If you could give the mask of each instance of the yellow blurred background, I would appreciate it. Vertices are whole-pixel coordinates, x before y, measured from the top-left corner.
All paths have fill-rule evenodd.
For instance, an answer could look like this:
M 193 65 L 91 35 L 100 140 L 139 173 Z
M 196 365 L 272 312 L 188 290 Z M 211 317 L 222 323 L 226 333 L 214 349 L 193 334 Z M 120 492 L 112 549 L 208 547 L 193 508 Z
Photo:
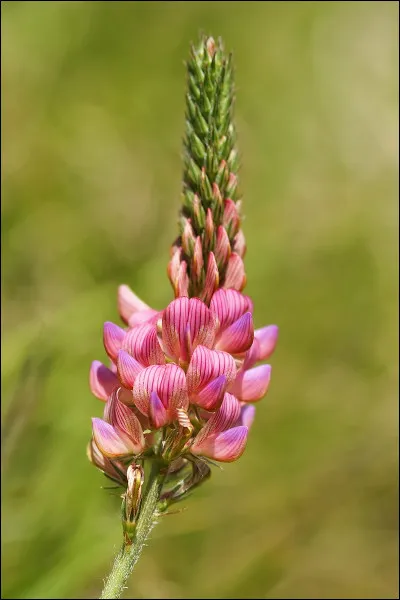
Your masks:
M 235 55 L 237 92 L 236 114 L 242 163 L 248 284 L 246 291 L 254 298 L 256 327 L 275 322 L 281 327 L 270 390 L 259 406 L 246 453 L 239 461 L 214 472 L 211 480 L 185 502 L 186 511 L 162 518 L 131 579 L 127 598 L 398 598 L 398 2 L 26 2 L 1 2 L 2 32 L 2 598 L 97 598 L 121 538 L 118 498 L 100 488 L 107 482 L 86 460 L 85 449 L 91 430 L 90 417 L 101 415 L 102 405 L 88 391 L 88 368 L 93 359 L 104 360 L 102 325 L 105 320 L 117 321 L 116 288 L 126 282 L 149 304 L 160 309 L 173 298 L 165 272 L 180 202 L 181 142 L 184 126 L 185 59 L 200 30 L 222 38 Z

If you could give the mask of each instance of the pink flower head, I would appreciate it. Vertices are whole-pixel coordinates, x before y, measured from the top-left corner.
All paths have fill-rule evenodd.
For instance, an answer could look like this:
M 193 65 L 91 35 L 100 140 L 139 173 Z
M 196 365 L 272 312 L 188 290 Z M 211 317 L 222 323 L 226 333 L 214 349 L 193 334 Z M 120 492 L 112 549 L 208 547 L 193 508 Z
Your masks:
M 169 447 L 218 460 L 227 462 L 237 459 L 245 448 L 248 430 L 254 418 L 254 407 L 249 404 L 258 400 L 267 392 L 272 368 L 268 365 L 253 366 L 258 362 L 268 358 L 275 348 L 278 330 L 276 326 L 270 326 L 254 331 L 252 315 L 253 307 L 251 299 L 235 289 L 222 288 L 212 293 L 214 283 L 210 283 L 209 307 L 199 298 L 178 297 L 161 312 L 151 309 L 134 295 L 125 285 L 119 288 L 119 311 L 129 326 L 126 330 L 110 322 L 104 325 L 104 346 L 112 362 L 110 369 L 98 361 L 93 361 L 90 373 L 90 384 L 93 394 L 105 402 L 104 420 L 93 419 L 93 434 L 96 451 L 109 460 L 138 455 L 153 444 L 153 433 L 143 434 L 143 430 L 156 431 L 169 425 L 186 434 L 182 444 L 175 442 Z M 198 239 L 192 239 L 192 232 L 186 223 L 185 243 L 196 245 Z M 218 230 L 220 256 L 224 256 L 225 233 Z M 196 413 L 202 427 L 195 430 L 190 421 Z M 177 282 L 183 263 L 177 263 Z

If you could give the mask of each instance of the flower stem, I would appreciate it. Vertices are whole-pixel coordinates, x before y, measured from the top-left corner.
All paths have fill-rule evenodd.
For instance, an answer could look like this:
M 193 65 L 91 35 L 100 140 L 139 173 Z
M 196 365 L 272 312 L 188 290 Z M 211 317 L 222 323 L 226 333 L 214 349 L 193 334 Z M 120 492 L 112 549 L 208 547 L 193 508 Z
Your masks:
M 161 462 L 154 461 L 149 477 L 145 495 L 142 502 L 140 512 L 137 523 L 136 532 L 133 543 L 128 545 L 124 543 L 116 558 L 110 574 L 108 577 L 101 595 L 101 599 L 117 598 L 121 597 L 127 581 L 141 555 L 143 549 L 146 541 L 152 529 L 156 523 L 157 511 L 157 504 L 160 498 L 162 488 L 166 473 L 165 464 Z

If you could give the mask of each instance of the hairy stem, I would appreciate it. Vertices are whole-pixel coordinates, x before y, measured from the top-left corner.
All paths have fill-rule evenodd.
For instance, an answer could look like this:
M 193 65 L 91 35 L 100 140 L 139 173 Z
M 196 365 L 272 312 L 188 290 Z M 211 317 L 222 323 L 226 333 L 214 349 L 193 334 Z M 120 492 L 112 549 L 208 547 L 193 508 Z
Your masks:
M 153 465 L 150 473 L 145 495 L 142 502 L 140 513 L 137 523 L 136 533 L 132 544 L 128 545 L 124 543 L 116 558 L 110 574 L 108 577 L 101 595 L 100 599 L 116 598 L 120 598 L 126 585 L 128 579 L 140 557 L 142 551 L 150 533 L 156 522 L 156 511 L 166 473 L 165 464 L 155 461 Z

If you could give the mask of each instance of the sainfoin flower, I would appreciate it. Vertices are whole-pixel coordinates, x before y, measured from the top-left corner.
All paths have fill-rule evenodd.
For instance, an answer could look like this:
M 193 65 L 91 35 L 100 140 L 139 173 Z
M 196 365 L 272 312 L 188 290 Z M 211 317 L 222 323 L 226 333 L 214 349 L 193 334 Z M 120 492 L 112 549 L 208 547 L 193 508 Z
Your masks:
M 155 311 L 139 300 L 127 286 L 120 286 L 118 297 L 118 304 L 122 320 L 131 325 L 124 329 L 113 323 L 105 323 L 103 335 L 105 349 L 112 363 L 109 367 L 97 361 L 93 361 L 90 372 L 90 384 L 93 394 L 105 402 L 103 419 L 93 418 L 93 446 L 96 450 L 97 465 L 108 475 L 116 479 L 113 469 L 116 462 L 153 453 L 154 433 L 161 433 L 161 454 L 169 452 L 169 458 L 198 456 L 225 462 L 234 461 L 243 453 L 254 414 L 250 403 L 259 400 L 267 393 L 272 368 L 268 365 L 253 366 L 272 355 L 277 339 L 277 327 L 273 325 L 254 331 L 252 314 L 253 306 L 250 298 L 235 290 L 221 288 L 214 293 L 208 306 L 198 298 L 180 297 L 174 300 L 162 311 Z M 118 477 L 123 469 L 118 467 Z
M 276 347 L 278 329 L 274 324 L 254 330 L 252 299 L 243 293 L 246 283 L 244 260 L 246 245 L 241 225 L 241 201 L 238 176 L 238 156 L 233 116 L 234 94 L 232 59 L 225 54 L 222 44 L 204 36 L 197 47 L 193 47 L 187 64 L 188 82 L 186 98 L 182 203 L 179 215 L 179 234 L 172 245 L 167 271 L 176 298 L 161 310 L 156 310 L 138 298 L 128 286 L 120 285 L 118 292 L 118 308 L 123 325 L 106 321 L 103 330 L 103 341 L 108 362 L 93 361 L 90 371 L 90 386 L 94 395 L 104 402 L 103 416 L 92 418 L 92 438 L 87 450 L 90 461 L 118 486 L 123 488 L 122 519 L 124 546 L 105 585 L 101 598 L 119 598 L 128 577 L 138 558 L 157 516 L 209 478 L 213 461 L 225 463 L 235 461 L 243 454 L 255 415 L 255 404 L 267 393 L 271 377 L 271 366 L 265 363 Z

